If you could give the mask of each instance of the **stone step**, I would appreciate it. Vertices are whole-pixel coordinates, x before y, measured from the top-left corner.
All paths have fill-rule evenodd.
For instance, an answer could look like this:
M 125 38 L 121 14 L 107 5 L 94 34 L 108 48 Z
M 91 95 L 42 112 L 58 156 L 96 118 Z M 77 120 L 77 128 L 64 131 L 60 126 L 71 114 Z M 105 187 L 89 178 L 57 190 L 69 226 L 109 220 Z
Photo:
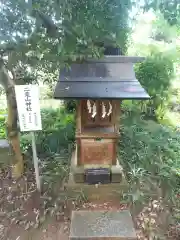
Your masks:
M 80 184 L 74 183 L 76 184 L 69 184 L 65 185 L 65 186 L 67 190 L 67 195 L 70 197 L 78 196 L 80 193 L 84 195 L 87 201 L 92 202 L 92 201 L 101 200 L 101 202 L 106 201 L 104 202 L 111 201 L 115 201 L 113 200 L 119 201 L 122 195 L 123 191 L 127 188 L 127 184 L 125 183 L 116 183 L 104 184 L 96 185 Z
M 132 218 L 130 213 L 128 210 L 116 211 L 90 211 L 84 210 L 82 211 L 73 211 L 72 213 L 70 233 L 70 240 L 106 240 L 104 239 L 112 240 L 116 239 L 117 240 L 135 240 L 137 239 L 135 230 L 133 224 Z

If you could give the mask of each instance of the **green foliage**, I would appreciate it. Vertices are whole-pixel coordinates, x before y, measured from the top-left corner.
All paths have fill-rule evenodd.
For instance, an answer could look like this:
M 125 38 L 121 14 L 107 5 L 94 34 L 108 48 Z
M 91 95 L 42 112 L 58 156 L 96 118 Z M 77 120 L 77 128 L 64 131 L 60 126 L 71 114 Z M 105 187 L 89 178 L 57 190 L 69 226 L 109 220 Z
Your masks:
M 21 137 L 21 144 L 20 142 L 21 146 L 22 152 L 25 153 L 29 151 L 32 147 L 32 139 L 31 134 L 27 134 L 29 133 L 25 134 L 22 134 Z
M 68 176 L 69 168 L 69 161 L 71 156 L 71 152 L 68 152 L 67 149 L 65 149 L 61 151 L 60 154 L 56 154 L 47 158 L 42 160 L 40 163 L 40 168 L 43 174 L 43 183 L 49 187 L 47 188 L 54 188 L 55 192 L 58 189 L 54 187 L 55 184 L 55 187 L 58 182 L 59 186 Z
M 64 100 L 64 106 L 67 112 L 68 113 L 72 113 L 76 111 L 76 100 Z
M 166 20 L 172 25 L 178 25 L 180 22 L 180 8 L 179 1 L 177 0 L 146 0 L 145 3 L 144 8 L 145 10 L 149 10 L 152 9 L 156 11 L 160 11 L 163 15 Z
M 152 38 L 157 41 L 164 41 L 168 43 L 171 43 L 173 39 L 175 39 L 177 36 L 177 27 L 175 26 L 171 26 L 165 18 L 160 14 L 158 15 L 157 13 L 157 16 L 155 20 L 153 21 L 152 26 Z
M 143 62 L 137 65 L 136 66 L 135 70 L 137 78 L 148 93 L 150 95 L 151 99 L 147 101 L 140 102 L 142 110 L 149 116 L 151 117 L 155 117 L 162 118 L 164 115 L 165 110 L 168 103 L 170 87 L 171 85 L 171 81 L 174 75 L 174 70 L 173 63 L 169 57 L 167 57 L 161 53 L 154 53 Z
M 152 197 L 152 195 L 160 189 L 161 193 L 160 196 L 164 197 L 167 200 L 173 201 L 177 199 L 177 194 L 179 194 L 180 184 L 180 132 L 174 132 L 170 129 L 162 126 L 153 121 L 146 121 L 137 115 L 137 110 L 136 113 L 131 112 L 131 115 L 123 114 L 121 121 L 121 136 L 119 144 L 119 151 L 121 162 L 127 174 L 130 185 L 130 190 L 128 195 L 132 196 L 131 200 L 135 202 L 140 200 L 144 197 Z
M 80 59 L 88 56 L 95 57 L 99 57 L 102 52 L 97 43 L 113 44 L 118 45 L 125 51 L 127 39 L 128 27 L 128 12 L 131 7 L 131 0 L 125 0 L 121 1 L 115 0 L 107 0 L 105 3 L 104 0 L 86 0 L 82 1 L 76 0 L 53 1 L 43 0 L 37 2 L 23 1 L 25 2 L 8 0 L 1 4 L 2 11 L 0 17 L 0 51 L 3 53 L 8 51 L 13 52 L 11 64 L 15 65 L 20 61 L 34 68 L 42 66 L 46 69 L 56 70 L 65 61 Z M 11 24 L 15 22 L 17 24 Z
M 53 153 L 60 153 L 62 149 L 68 149 L 73 143 L 75 139 L 75 123 L 74 116 L 75 115 L 66 113 L 65 109 L 62 107 L 59 109 L 43 109 L 41 113 L 42 117 L 42 124 L 43 130 L 39 132 L 36 133 L 36 139 L 37 151 L 39 155 L 45 155 L 43 156 Z M 31 138 L 29 134 L 22 134 L 21 140 L 21 144 L 23 151 L 31 151 Z
M 2 139 L 6 138 L 5 125 L 5 118 L 4 117 L 0 117 L 0 139 Z
M 85 54 L 87 56 L 92 54 L 97 57 L 99 56 L 98 49 L 96 43 L 103 43 L 107 44 L 112 43 L 119 44 L 123 49 L 126 43 L 127 35 L 127 30 L 128 10 L 131 6 L 131 2 L 129 0 L 120 2 L 116 0 L 103 2 L 103 0 L 89 0 L 81 1 L 75 0 L 77 1 L 67 1 L 65 10 L 63 14 L 64 14 L 71 19 L 70 22 L 64 20 L 64 26 L 70 28 L 66 31 L 64 45 L 65 43 L 65 51 L 71 49 L 74 56 L 77 54 L 81 57 Z M 121 32 L 121 38 L 119 36 Z M 77 39 L 79 41 L 76 43 Z
M 54 93 L 52 89 L 47 85 L 45 87 L 41 88 L 40 89 L 40 99 L 43 100 L 48 100 L 53 99 L 53 95 Z M 50 84 L 50 81 L 49 82 Z
M 5 113 L 5 112 L 1 110 L 0 111 L 0 139 L 5 139 L 6 137 L 6 130 L 5 119 L 5 115 L 4 117 Z

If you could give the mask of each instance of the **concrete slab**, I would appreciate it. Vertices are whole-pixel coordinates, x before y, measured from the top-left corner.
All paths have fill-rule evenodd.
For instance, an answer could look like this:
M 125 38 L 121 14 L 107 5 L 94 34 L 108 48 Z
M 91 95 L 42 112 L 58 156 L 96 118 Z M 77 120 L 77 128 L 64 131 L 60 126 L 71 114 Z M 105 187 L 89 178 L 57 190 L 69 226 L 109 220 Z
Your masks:
M 9 150 L 10 146 L 8 140 L 4 139 L 0 139 L 0 146 L 1 150 L 3 148 L 5 148 Z
M 136 240 L 136 233 L 133 224 L 132 218 L 130 212 L 127 210 L 124 210 L 120 211 L 73 211 L 72 214 L 70 233 L 70 240 L 83 240 L 108 239 L 131 240 Z
M 8 165 L 9 164 L 11 163 L 12 159 L 12 154 L 10 150 L 10 146 L 8 140 L 4 139 L 0 139 L 0 163 L 4 163 Z

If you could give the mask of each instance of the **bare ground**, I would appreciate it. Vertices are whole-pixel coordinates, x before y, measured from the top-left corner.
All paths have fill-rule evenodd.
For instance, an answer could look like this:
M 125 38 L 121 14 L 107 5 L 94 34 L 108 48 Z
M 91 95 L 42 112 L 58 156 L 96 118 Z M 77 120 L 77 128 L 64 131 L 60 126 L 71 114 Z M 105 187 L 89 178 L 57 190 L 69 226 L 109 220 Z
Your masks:
M 62 197 L 61 193 L 64 193 L 62 186 L 56 185 L 55 190 L 57 196 L 54 195 L 54 191 L 44 191 L 41 195 L 35 191 L 35 187 L 34 180 L 30 178 L 25 177 L 14 183 L 11 179 L 0 179 L 0 240 L 57 240 L 55 239 L 67 240 L 69 235 L 70 221 L 72 210 L 90 209 L 93 210 L 115 210 L 126 209 L 129 207 L 125 204 L 121 204 L 119 200 L 113 200 L 110 202 L 105 202 L 101 200 L 97 200 L 93 202 L 85 202 L 80 198 L 74 200 Z M 168 217 L 168 213 L 161 207 L 162 199 L 159 201 L 150 201 L 148 206 L 145 207 L 133 214 L 134 223 L 137 231 L 138 239 L 145 240 L 155 239 L 148 236 L 152 235 L 156 229 L 163 225 L 163 221 Z M 165 239 L 170 240 L 180 240 L 179 229 L 171 227 L 171 230 Z M 167 227 L 165 224 L 161 231 L 166 233 Z
M 27 240 L 60 240 L 58 239 L 64 240 L 68 240 L 69 233 L 70 227 L 70 216 L 64 216 L 64 220 L 58 220 L 54 218 L 50 217 L 48 217 L 44 223 L 37 229 L 34 229 L 26 230 L 22 227 L 18 225 L 14 225 L 9 229 L 8 230 L 6 235 L 6 239 L 13 240 L 22 240 L 20 239 Z M 74 209 L 79 210 L 85 209 L 98 210 L 105 210 L 103 209 L 109 210 L 120 209 L 124 209 L 128 206 L 124 205 L 121 205 L 117 202 L 107 202 L 105 203 L 96 202 L 92 203 L 86 203 Z

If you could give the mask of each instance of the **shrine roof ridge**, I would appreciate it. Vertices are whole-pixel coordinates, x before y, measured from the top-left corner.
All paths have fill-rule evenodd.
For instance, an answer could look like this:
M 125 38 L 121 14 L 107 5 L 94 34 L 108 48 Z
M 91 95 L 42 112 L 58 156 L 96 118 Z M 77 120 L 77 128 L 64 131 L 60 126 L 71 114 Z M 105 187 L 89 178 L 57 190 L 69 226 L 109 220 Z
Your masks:
M 141 62 L 145 60 L 145 57 L 141 57 L 137 56 L 138 57 L 132 56 L 124 56 L 120 55 L 114 56 L 110 55 L 106 55 L 102 58 L 98 59 L 90 59 L 90 58 L 85 61 L 85 62 L 92 63 L 90 62 L 95 63 L 93 62 L 100 63 L 136 63 Z

